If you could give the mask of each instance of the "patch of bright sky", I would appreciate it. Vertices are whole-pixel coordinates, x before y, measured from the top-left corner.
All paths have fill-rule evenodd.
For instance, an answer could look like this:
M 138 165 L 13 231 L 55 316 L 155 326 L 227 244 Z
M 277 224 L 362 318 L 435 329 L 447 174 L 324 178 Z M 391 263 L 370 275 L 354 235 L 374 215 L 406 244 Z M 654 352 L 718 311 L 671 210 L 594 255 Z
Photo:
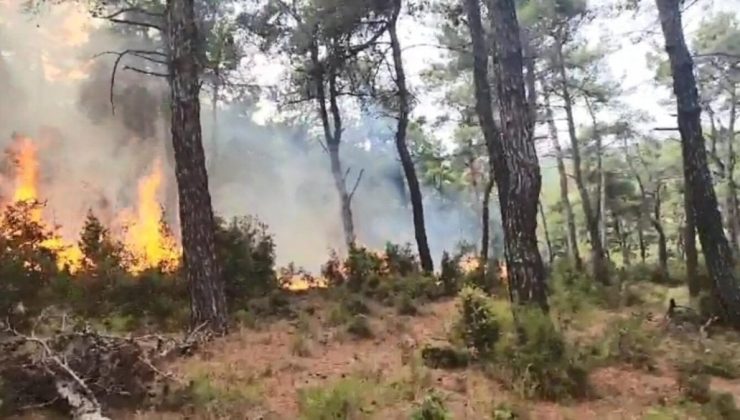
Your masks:
M 653 80 L 654 73 L 647 62 L 646 56 L 649 51 L 664 54 L 661 28 L 653 0 L 643 0 L 643 7 L 637 15 L 627 12 L 617 16 L 600 16 L 584 29 L 584 36 L 594 45 L 603 42 L 609 42 L 611 52 L 607 58 L 608 68 L 613 79 L 619 81 L 624 93 L 620 100 L 632 109 L 644 112 L 654 120 L 650 125 L 664 127 L 675 126 L 675 118 L 671 116 L 674 112 L 662 104 L 672 96 L 667 88 L 656 86 Z M 419 91 L 422 86 L 421 73 L 434 63 L 445 60 L 445 51 L 437 47 L 435 23 L 430 17 L 419 21 L 406 17 L 399 23 L 399 33 L 404 50 L 404 61 L 411 86 Z M 691 42 L 694 33 L 703 18 L 720 11 L 740 13 L 740 0 L 699 0 L 685 11 L 683 18 L 687 41 Z M 279 82 L 285 69 L 280 63 L 257 56 L 253 68 L 259 84 L 274 84 Z M 423 116 L 432 121 L 447 111 L 437 102 L 438 96 L 433 92 L 418 95 L 419 102 L 414 110 L 414 117 Z M 263 121 L 276 113 L 275 104 L 269 101 L 261 101 L 260 110 L 255 116 L 256 121 Z M 591 7 L 609 6 L 619 0 L 590 0 Z M 450 138 L 452 127 L 446 127 L 437 133 L 443 141 Z M 584 109 L 576 109 L 576 121 L 587 121 Z M 694 0 L 686 0 L 689 5 Z M 558 127 L 564 131 L 566 127 Z

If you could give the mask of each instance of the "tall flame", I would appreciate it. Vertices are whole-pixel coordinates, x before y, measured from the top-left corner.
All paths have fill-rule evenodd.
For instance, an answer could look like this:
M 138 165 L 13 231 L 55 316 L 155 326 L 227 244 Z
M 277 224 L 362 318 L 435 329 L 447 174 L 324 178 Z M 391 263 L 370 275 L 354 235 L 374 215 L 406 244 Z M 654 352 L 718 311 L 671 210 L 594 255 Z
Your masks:
M 38 196 L 38 182 L 39 166 L 37 158 L 37 149 L 33 142 L 27 137 L 19 137 L 17 156 L 17 165 L 16 186 L 13 198 L 14 202 L 30 201 L 37 200 Z
M 138 201 L 136 213 L 136 219 L 129 229 L 127 237 L 127 245 L 135 253 L 136 261 L 130 269 L 135 272 L 139 272 L 147 268 L 160 267 L 171 270 L 177 266 L 180 255 L 180 250 L 171 234 L 166 230 L 162 217 L 162 210 L 158 198 L 163 182 L 163 175 L 161 161 L 156 160 L 151 173 L 139 181 L 138 190 Z
M 38 192 L 39 174 L 38 148 L 30 138 L 19 135 L 16 139 L 16 165 L 15 190 L 13 196 L 13 203 L 38 201 L 39 196 Z M 68 245 L 61 237 L 55 236 L 44 241 L 40 245 L 45 248 L 55 252 L 60 270 L 66 267 L 73 272 L 79 269 L 82 259 L 82 251 L 75 245 Z M 35 208 L 30 215 L 33 221 L 43 224 L 41 208 Z

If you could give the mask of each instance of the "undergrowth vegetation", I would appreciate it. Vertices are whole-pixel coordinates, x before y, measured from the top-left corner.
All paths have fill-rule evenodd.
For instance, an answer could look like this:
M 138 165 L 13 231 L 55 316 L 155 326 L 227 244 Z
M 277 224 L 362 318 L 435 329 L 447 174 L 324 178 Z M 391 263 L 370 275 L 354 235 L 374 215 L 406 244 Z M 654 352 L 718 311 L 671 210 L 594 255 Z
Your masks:
M 93 214 L 89 212 L 79 237 L 78 245 L 83 255 L 81 266 L 76 271 L 62 264 L 58 254 L 43 245 L 55 237 L 55 232 L 34 220 L 33 215 L 43 209 L 43 203 L 22 202 L 5 208 L 0 221 L 0 300 L 0 313 L 19 328 L 49 306 L 57 306 L 61 309 L 86 318 L 110 330 L 127 331 L 149 326 L 165 330 L 180 330 L 187 322 L 189 299 L 187 285 L 178 267 L 168 263 L 135 272 L 128 271 L 126 264 L 132 257 Z M 265 225 L 252 218 L 237 218 L 227 223 L 220 220 L 216 233 L 216 250 L 224 271 L 229 306 L 234 312 L 244 308 L 250 299 L 274 292 L 279 287 L 275 269 L 274 242 Z M 169 229 L 163 223 L 161 229 Z

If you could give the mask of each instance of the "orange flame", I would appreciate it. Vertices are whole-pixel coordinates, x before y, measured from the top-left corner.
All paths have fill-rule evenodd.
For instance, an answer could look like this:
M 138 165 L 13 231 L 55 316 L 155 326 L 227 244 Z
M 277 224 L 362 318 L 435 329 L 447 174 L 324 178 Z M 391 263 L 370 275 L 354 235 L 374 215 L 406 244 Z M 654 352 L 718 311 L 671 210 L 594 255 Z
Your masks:
M 33 142 L 28 137 L 19 137 L 17 156 L 17 164 L 16 185 L 15 191 L 13 197 L 14 202 L 32 201 L 38 199 L 38 191 L 37 187 L 38 183 L 39 166 L 37 158 L 37 149 Z
M 181 251 L 171 233 L 166 230 L 162 217 L 162 209 L 159 203 L 158 196 L 163 183 L 162 164 L 158 159 L 154 165 L 151 173 L 139 181 L 138 189 L 138 201 L 135 221 L 129 228 L 127 239 L 127 246 L 134 252 L 136 260 L 129 269 L 134 272 L 140 272 L 148 268 L 161 267 L 168 271 L 174 270 L 179 263 Z
M 38 192 L 39 174 L 38 148 L 30 138 L 21 136 L 16 138 L 17 143 L 16 160 L 17 168 L 13 198 L 14 203 L 37 201 L 39 196 Z M 75 245 L 66 244 L 62 238 L 55 236 L 42 242 L 41 246 L 54 252 L 57 257 L 57 263 L 60 269 L 68 268 L 72 273 L 80 268 L 83 256 L 81 250 Z M 43 224 L 41 209 L 33 209 L 31 216 L 33 221 Z

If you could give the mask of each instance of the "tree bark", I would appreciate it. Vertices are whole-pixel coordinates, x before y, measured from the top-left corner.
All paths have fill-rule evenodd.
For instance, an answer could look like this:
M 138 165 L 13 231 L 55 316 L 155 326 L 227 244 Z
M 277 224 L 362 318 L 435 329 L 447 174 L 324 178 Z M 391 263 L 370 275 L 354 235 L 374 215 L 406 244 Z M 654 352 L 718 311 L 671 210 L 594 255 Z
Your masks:
M 200 120 L 200 72 L 197 29 L 192 0 L 168 0 L 167 5 L 168 20 L 167 29 L 168 50 L 170 58 L 169 80 L 171 91 L 171 129 L 175 160 L 175 169 L 178 188 L 184 270 L 189 284 L 191 300 L 191 328 L 204 327 L 218 333 L 227 333 L 227 312 L 223 281 L 216 257 L 214 237 L 215 226 L 207 175 Z
M 503 133 L 506 139 L 502 146 L 504 166 L 494 165 L 504 228 L 508 278 L 516 303 L 538 304 L 544 311 L 548 309 L 543 265 L 537 242 L 537 211 L 541 186 L 541 174 L 533 138 L 533 133 L 524 84 L 522 48 L 514 0 L 491 0 L 489 7 L 493 15 L 494 36 L 496 40 L 497 69 L 500 89 L 499 102 Z
M 713 293 L 722 308 L 727 321 L 740 329 L 740 290 L 735 280 L 733 254 L 723 230 L 721 217 L 707 161 L 707 157 L 701 123 L 701 114 L 692 58 L 685 43 L 678 0 L 656 0 L 673 78 L 673 90 L 677 100 L 678 124 L 681 137 L 685 179 L 691 194 L 695 221 L 708 270 L 712 280 Z
M 311 46 L 310 53 L 313 68 L 312 73 L 315 84 L 318 110 L 323 129 L 327 152 L 329 154 L 331 171 L 340 202 L 340 214 L 342 222 L 345 243 L 347 250 L 353 249 L 355 242 L 355 236 L 353 216 L 351 206 L 352 194 L 347 190 L 346 175 L 343 170 L 340 157 L 340 149 L 342 130 L 342 120 L 337 101 L 338 92 L 336 85 L 336 70 L 330 67 L 327 71 L 319 59 L 318 45 L 314 42 Z M 329 89 L 329 108 L 327 108 L 327 97 L 325 84 L 328 80 Z M 331 123 L 330 121 L 329 112 L 331 112 Z
M 653 216 L 651 221 L 658 235 L 659 257 L 659 266 L 663 279 L 667 280 L 669 275 L 668 268 L 668 258 L 667 241 L 664 229 L 661 220 L 661 207 L 662 203 L 661 194 L 662 186 L 659 182 L 654 193 L 653 208 Z
M 684 186 L 684 201 L 685 223 L 683 235 L 684 248 L 686 267 L 687 285 L 689 289 L 690 296 L 695 297 L 699 296 L 702 288 L 698 275 L 698 255 L 696 245 L 696 236 L 695 219 L 693 211 L 693 207 L 690 188 Z
M 736 111 L 738 99 L 736 93 L 734 85 L 730 97 L 730 109 L 729 122 L 727 130 L 727 174 L 727 209 L 730 239 L 736 259 L 740 253 L 740 244 L 739 240 L 740 230 L 740 222 L 738 212 L 738 202 L 737 185 L 734 177 L 736 162 L 736 156 L 734 150 L 734 135 L 736 116 Z
M 494 184 L 494 177 L 492 173 L 489 173 L 488 179 L 486 183 L 482 201 L 482 226 L 481 249 L 481 264 L 483 264 L 485 274 L 489 259 L 490 237 L 490 206 L 491 196 Z
M 647 253 L 645 240 L 644 235 L 644 231 L 642 223 L 643 223 L 643 216 L 641 211 L 640 217 L 638 221 L 637 227 L 638 231 L 638 237 L 640 252 L 641 263 L 644 264 L 646 263 L 646 259 Z
M 597 197 L 596 216 L 599 226 L 600 240 L 605 255 L 608 259 L 609 249 L 606 236 L 606 210 L 605 212 L 606 201 L 605 174 L 603 168 L 603 141 L 592 105 L 587 97 L 585 100 L 588 112 L 592 121 L 593 133 L 596 143 L 597 165 L 597 180 L 596 193 Z
M 614 213 L 612 214 L 615 232 L 619 240 L 623 261 L 624 266 L 631 266 L 631 257 L 629 247 L 628 239 L 628 235 L 626 231 L 623 227 L 620 218 Z
M 544 210 L 544 208 L 540 200 L 539 209 L 540 217 L 542 221 L 544 235 L 547 249 L 548 253 L 548 260 L 549 264 L 552 264 L 554 260 L 554 256 L 552 246 L 548 229 L 546 216 Z
M 581 199 L 584 214 L 591 244 L 592 273 L 595 279 L 605 284 L 609 284 L 609 273 L 599 231 L 599 222 L 593 209 L 591 200 L 583 176 L 581 159 L 573 112 L 573 100 L 570 93 L 563 55 L 563 48 L 560 40 L 556 39 L 557 62 L 569 133 L 571 142 L 574 177 Z
M 406 141 L 406 137 L 410 111 L 409 94 L 406 83 L 405 71 L 403 65 L 401 48 L 396 29 L 397 21 L 401 8 L 401 0 L 395 0 L 395 8 L 393 20 L 389 27 L 389 31 L 394 64 L 396 85 L 398 89 L 399 109 L 398 121 L 395 139 L 396 146 L 404 172 L 409 190 L 412 207 L 414 230 L 422 269 L 428 273 L 432 273 L 434 269 L 432 256 L 429 248 L 425 225 L 422 195 L 416 171 Z
M 575 218 L 572 206 L 569 197 L 569 186 L 568 177 L 564 161 L 564 155 L 560 144 L 548 93 L 545 91 L 544 95 L 546 118 L 550 137 L 552 141 L 556 159 L 560 183 L 560 188 L 561 204 L 565 212 L 567 230 L 566 235 L 569 256 L 573 259 L 576 268 L 580 270 L 583 264 L 579 252 Z

